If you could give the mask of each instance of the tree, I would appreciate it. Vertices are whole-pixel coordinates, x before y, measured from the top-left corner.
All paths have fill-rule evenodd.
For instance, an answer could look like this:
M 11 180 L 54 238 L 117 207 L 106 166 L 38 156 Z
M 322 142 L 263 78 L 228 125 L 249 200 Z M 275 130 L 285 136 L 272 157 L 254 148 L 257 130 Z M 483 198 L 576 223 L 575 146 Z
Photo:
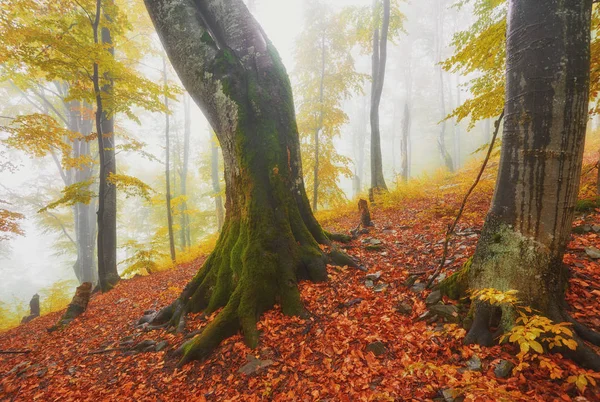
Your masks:
M 116 184 L 109 181 L 109 177 L 116 174 L 116 161 L 114 135 L 114 111 L 104 107 L 103 95 L 111 98 L 113 89 L 113 82 L 108 68 L 104 73 L 105 84 L 101 86 L 100 77 L 100 63 L 95 61 L 93 65 L 93 75 L 92 79 L 96 103 L 96 128 L 100 161 L 99 174 L 98 211 L 97 209 L 98 223 L 97 248 L 98 252 L 98 276 L 100 288 L 105 292 L 111 289 L 120 279 L 117 269 L 116 251 L 117 247 L 117 197 Z M 114 59 L 114 49 L 110 29 L 106 26 L 101 26 L 102 0 L 96 0 L 96 10 L 92 26 L 95 44 L 101 43 L 108 46 L 106 52 Z M 109 24 L 112 18 L 104 10 L 104 17 Z M 109 0 L 104 7 L 112 5 Z
M 189 216 L 187 202 L 187 184 L 188 178 L 190 138 L 191 134 L 190 97 L 185 93 L 183 98 L 184 114 L 184 136 L 180 174 L 180 196 L 182 200 L 180 204 L 180 243 L 182 249 L 185 250 L 191 246 L 191 237 L 189 223 Z
M 226 215 L 223 228 L 214 250 L 198 273 L 174 302 L 160 311 L 152 321 L 180 327 L 185 313 L 203 311 L 209 313 L 224 307 L 202 333 L 178 349 L 183 355 L 181 363 L 204 358 L 225 338 L 241 330 L 248 345 L 255 347 L 258 341 L 257 321 L 262 313 L 278 303 L 285 314 L 295 315 L 304 313 L 297 285 L 298 279 L 327 280 L 326 258 L 318 243 L 329 244 L 329 238 L 313 216 L 303 184 L 299 140 L 289 79 L 277 52 L 247 8 L 241 0 L 196 1 L 190 0 L 147 0 L 145 4 L 172 64 L 186 89 L 203 111 L 217 135 L 222 148 L 225 166 Z
M 170 172 L 170 148 L 169 127 L 170 123 L 169 118 L 169 101 L 167 89 L 167 69 L 166 56 L 163 55 L 163 70 L 164 92 L 165 118 L 165 167 L 166 189 L 166 199 L 167 221 L 169 237 L 170 255 L 172 261 L 176 260 L 175 242 L 174 238 L 173 223 L 173 219 L 171 205 L 171 195 Z
M 220 232 L 223 226 L 225 213 L 224 210 L 222 193 L 221 188 L 221 183 L 219 175 L 220 170 L 219 167 L 219 153 L 218 139 L 213 135 L 211 135 L 210 143 L 211 145 L 211 180 L 215 206 L 215 211 L 217 219 L 217 227 Z
M 351 177 L 352 173 L 348 167 L 350 160 L 336 151 L 333 140 L 341 135 L 341 129 L 348 121 L 348 117 L 342 109 L 342 102 L 350 97 L 353 93 L 360 92 L 366 76 L 356 72 L 353 59 L 350 53 L 352 46 L 344 20 L 323 3 L 316 1 L 307 2 L 305 15 L 306 27 L 296 43 L 295 66 L 294 74 L 297 78 L 296 92 L 298 101 L 298 114 L 297 118 L 303 152 L 303 165 L 307 173 L 305 177 L 313 210 L 317 210 L 319 206 L 339 204 L 347 199 L 338 184 L 339 176 Z M 317 57 L 319 62 L 315 63 Z
M 371 110 L 370 111 L 371 135 L 371 191 L 387 190 L 383 172 L 383 165 L 381 152 L 379 114 L 379 109 L 383 88 L 387 58 L 387 44 L 389 31 L 390 17 L 390 0 L 373 0 L 373 17 L 375 22 L 373 31 L 372 62 Z M 383 15 L 381 18 L 381 4 L 383 4 Z
M 570 235 L 582 164 L 588 107 L 590 67 L 590 20 L 592 1 L 567 1 L 549 0 L 542 3 L 530 0 L 512 0 L 508 13 L 505 122 L 498 179 L 491 208 L 487 216 L 472 262 L 440 286 L 445 289 L 454 282 L 455 290 L 467 285 L 471 290 L 494 289 L 500 291 L 517 290 L 520 302 L 555 322 L 573 322 L 576 334 L 577 349 L 571 350 L 563 347 L 560 352 L 587 367 L 600 371 L 600 358 L 581 339 L 600 345 L 600 335 L 575 322 L 566 312 L 564 296 L 568 278 L 562 259 Z M 465 339 L 466 343 L 491 344 L 493 339 L 489 327 L 489 320 L 496 311 L 488 303 L 475 299 L 473 324 Z M 515 312 L 508 307 L 502 307 L 501 329 L 508 330 L 514 325 Z
M 444 21 L 444 14 L 445 0 L 439 0 L 439 4 L 435 4 L 435 10 L 434 14 L 435 18 L 435 27 L 436 31 L 435 40 L 436 68 L 438 75 L 439 85 L 441 120 L 441 128 L 438 139 L 438 147 L 443 163 L 450 172 L 454 172 L 454 164 L 451 156 L 447 149 L 445 142 L 446 130 L 446 124 L 445 120 L 446 116 L 446 107 L 444 77 L 443 71 L 441 63 L 442 59 L 442 52 L 444 35 L 443 31 Z

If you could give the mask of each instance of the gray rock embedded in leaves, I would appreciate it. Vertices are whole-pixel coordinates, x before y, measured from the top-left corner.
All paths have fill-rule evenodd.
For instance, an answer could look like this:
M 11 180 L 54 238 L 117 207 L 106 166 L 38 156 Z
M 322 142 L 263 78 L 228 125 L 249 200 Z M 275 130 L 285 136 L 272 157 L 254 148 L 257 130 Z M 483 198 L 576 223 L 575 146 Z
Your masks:
M 420 283 L 416 283 L 409 289 L 415 293 L 419 293 L 426 289 L 426 284 L 421 282 Z
M 365 275 L 365 279 L 373 281 L 375 281 L 379 279 L 381 277 L 382 273 L 381 271 L 377 271 L 377 272 Z
M 481 371 L 482 369 L 482 362 L 478 355 L 473 355 L 470 360 L 467 361 L 466 366 L 467 364 L 467 369 L 471 371 Z
M 598 248 L 594 247 L 586 247 L 585 250 L 586 253 L 590 258 L 595 259 L 600 259 L 600 251 Z
M 501 360 L 496 366 L 494 370 L 496 377 L 501 378 L 507 378 L 510 376 L 515 365 L 511 362 L 507 360 Z
M 166 341 L 162 341 L 158 343 L 157 343 L 155 348 L 156 350 L 156 352 L 158 352 L 164 349 L 168 344 L 168 342 Z
M 268 359 L 266 360 L 261 360 L 250 354 L 246 356 L 248 362 L 239 369 L 238 372 L 248 375 L 252 374 L 256 372 L 262 368 L 272 365 L 273 361 Z
M 441 291 L 439 290 L 434 290 L 434 291 L 430 293 L 427 297 L 425 301 L 426 305 L 429 306 L 435 304 L 436 304 L 441 301 L 442 297 Z
M 395 306 L 396 311 L 401 314 L 404 315 L 408 316 L 412 315 L 413 309 L 412 305 L 406 302 L 402 302 Z
M 450 388 L 446 389 L 441 391 L 441 392 L 443 399 L 444 402 L 456 402 L 463 401 L 464 397 L 461 395 L 461 391 Z
M 372 280 L 367 279 L 365 282 L 365 287 L 369 288 L 373 288 L 374 286 L 374 284 Z
M 373 290 L 378 293 L 383 292 L 386 290 L 389 285 L 385 283 L 380 283 L 376 285 L 375 286 Z
M 453 305 L 436 304 L 429 307 L 430 311 L 435 314 L 446 319 L 451 322 L 458 322 L 458 308 Z
M 366 350 L 372 352 L 375 356 L 379 356 L 383 355 L 386 351 L 386 348 L 384 343 L 380 341 L 376 341 L 367 345 Z

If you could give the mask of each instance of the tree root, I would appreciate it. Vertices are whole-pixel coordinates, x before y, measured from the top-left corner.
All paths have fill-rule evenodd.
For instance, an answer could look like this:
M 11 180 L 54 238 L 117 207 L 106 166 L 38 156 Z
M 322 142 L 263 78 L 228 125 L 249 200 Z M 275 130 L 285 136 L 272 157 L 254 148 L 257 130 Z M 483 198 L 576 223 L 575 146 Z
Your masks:
M 333 241 L 336 241 L 342 243 L 349 243 L 352 239 L 351 235 L 347 235 L 342 233 L 334 233 L 328 232 L 326 231 L 325 233 L 328 238 Z

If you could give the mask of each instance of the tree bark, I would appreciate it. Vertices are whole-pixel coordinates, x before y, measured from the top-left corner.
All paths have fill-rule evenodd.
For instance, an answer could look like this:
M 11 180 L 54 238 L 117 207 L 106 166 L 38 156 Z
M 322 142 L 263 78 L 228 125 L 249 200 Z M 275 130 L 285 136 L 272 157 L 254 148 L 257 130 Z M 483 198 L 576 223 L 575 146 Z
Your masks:
M 98 254 L 98 274 L 99 284 L 103 292 L 109 291 L 120 279 L 117 269 L 116 254 L 117 236 L 116 223 L 117 201 L 116 187 L 108 181 L 110 175 L 116 173 L 116 167 L 114 133 L 114 117 L 112 113 L 104 109 L 102 96 L 111 96 L 113 84 L 107 71 L 104 78 L 108 83 L 100 88 L 99 64 L 94 63 L 93 70 L 93 82 L 96 100 L 96 126 L 98 141 L 100 161 L 100 172 L 98 206 L 98 236 L 97 240 Z M 100 16 L 103 1 L 97 0 L 95 20 L 93 26 L 94 39 L 95 43 L 99 43 Z M 113 45 L 109 28 L 101 27 L 101 43 L 109 45 Z M 109 46 L 108 50 L 114 57 L 114 48 Z
M 170 172 L 170 134 L 169 103 L 167 92 L 167 69 L 166 58 L 163 54 L 163 69 L 164 95 L 164 104 L 166 109 L 165 114 L 165 149 L 166 153 L 165 158 L 166 197 L 167 218 L 170 252 L 171 261 L 176 261 L 176 255 L 173 225 L 173 219 L 171 207 L 171 195 Z
M 371 193 L 375 193 L 382 190 L 386 191 L 387 187 L 384 179 L 381 148 L 381 139 L 379 119 L 379 109 L 383 88 L 387 57 L 387 40 L 389 27 L 390 11 L 390 0 L 382 0 L 383 4 L 383 19 L 380 15 L 380 0 L 374 0 L 373 5 L 374 20 L 372 66 L 371 110 L 370 112 L 371 134 Z
M 170 59 L 184 86 L 203 111 L 217 135 L 222 148 L 225 167 L 226 214 L 223 229 L 214 250 L 198 273 L 175 302 L 161 310 L 154 319 L 154 324 L 164 323 L 183 329 L 185 313 L 203 311 L 209 313 L 223 308 L 201 333 L 178 349 L 182 356 L 180 364 L 205 357 L 224 339 L 241 330 L 248 345 L 255 347 L 258 341 L 257 321 L 263 312 L 279 303 L 285 314 L 304 314 L 297 285 L 298 279 L 327 280 L 326 257 L 319 247 L 319 243 L 329 243 L 328 237 L 312 214 L 302 178 L 299 139 L 289 78 L 277 52 L 242 0 L 146 0 L 145 4 Z
M 591 0 L 549 0 L 542 2 L 530 0 L 512 0 L 509 7 L 507 35 L 507 48 L 505 121 L 498 178 L 491 208 L 487 217 L 470 267 L 465 276 L 471 289 L 493 288 L 502 291 L 517 290 L 520 301 L 556 322 L 572 321 L 564 309 L 568 273 L 562 261 L 570 235 L 582 164 L 587 119 L 589 85 Z M 465 339 L 467 343 L 489 344 L 493 341 L 489 327 L 490 307 L 475 300 L 474 323 Z M 600 358 L 577 336 L 577 350 L 557 349 L 564 355 L 589 368 L 600 371 Z M 600 336 L 577 323 L 574 328 L 580 337 L 598 344 Z M 514 313 L 508 308 L 502 308 L 501 328 L 507 331 L 514 323 Z
M 212 184 L 215 201 L 215 208 L 217 220 L 217 225 L 219 233 L 223 229 L 224 219 L 225 213 L 223 205 L 223 198 L 221 194 L 221 188 L 219 174 L 219 149 L 216 142 L 216 138 L 211 138 L 211 174 Z

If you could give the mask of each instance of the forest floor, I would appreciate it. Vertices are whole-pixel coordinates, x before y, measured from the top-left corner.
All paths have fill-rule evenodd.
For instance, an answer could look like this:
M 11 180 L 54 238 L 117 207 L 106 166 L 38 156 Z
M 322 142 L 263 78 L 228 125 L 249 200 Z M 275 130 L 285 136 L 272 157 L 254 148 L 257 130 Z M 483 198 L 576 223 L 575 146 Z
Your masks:
M 525 401 L 574 400 L 600 400 L 600 388 L 593 385 L 592 375 L 557 355 L 531 356 L 520 362 L 515 356 L 518 348 L 509 345 L 486 348 L 462 345 L 464 331 L 457 325 L 418 320 L 427 310 L 424 300 L 430 291 L 418 292 L 404 284 L 409 274 L 437 268 L 441 257 L 445 230 L 455 214 L 476 169 L 475 164 L 471 172 L 443 180 L 429 180 L 398 190 L 371 211 L 375 227 L 346 246 L 346 252 L 359 259 L 368 272 L 350 268 L 329 267 L 330 281 L 323 283 L 300 283 L 300 290 L 311 319 L 285 317 L 278 308 L 263 315 L 259 324 L 260 344 L 254 351 L 245 346 L 240 334 L 225 341 L 209 359 L 178 368 L 169 353 L 184 341 L 183 335 L 159 330 L 148 332 L 134 326 L 146 309 L 157 309 L 171 302 L 201 266 L 203 259 L 168 271 L 120 282 L 112 292 L 94 295 L 86 312 L 65 329 L 50 334 L 45 330 L 56 322 L 61 313 L 49 314 L 0 334 L 0 350 L 31 350 L 28 354 L 0 355 L 0 400 L 21 401 L 146 400 L 150 401 L 193 400 L 273 400 L 290 401 L 421 400 L 490 400 Z M 584 229 L 582 234 L 573 234 L 565 258 L 573 273 L 568 294 L 572 316 L 600 331 L 600 264 L 588 256 L 585 248 L 600 247 L 600 225 L 600 209 L 578 215 L 574 225 Z M 448 273 L 459 268 L 472 255 L 493 190 L 493 165 L 469 202 L 448 254 Z M 325 228 L 347 232 L 358 223 L 358 213 L 348 208 L 322 217 Z M 518 366 L 507 379 L 498 378 L 493 369 L 503 360 L 514 362 Z M 195 331 L 212 318 L 196 314 L 187 322 L 187 331 Z M 594 186 L 595 171 L 584 177 L 583 194 Z M 139 352 L 132 350 L 143 341 L 153 351 Z M 380 277 L 369 282 L 365 275 L 381 273 Z M 380 250 L 367 250 L 372 245 L 380 246 Z

